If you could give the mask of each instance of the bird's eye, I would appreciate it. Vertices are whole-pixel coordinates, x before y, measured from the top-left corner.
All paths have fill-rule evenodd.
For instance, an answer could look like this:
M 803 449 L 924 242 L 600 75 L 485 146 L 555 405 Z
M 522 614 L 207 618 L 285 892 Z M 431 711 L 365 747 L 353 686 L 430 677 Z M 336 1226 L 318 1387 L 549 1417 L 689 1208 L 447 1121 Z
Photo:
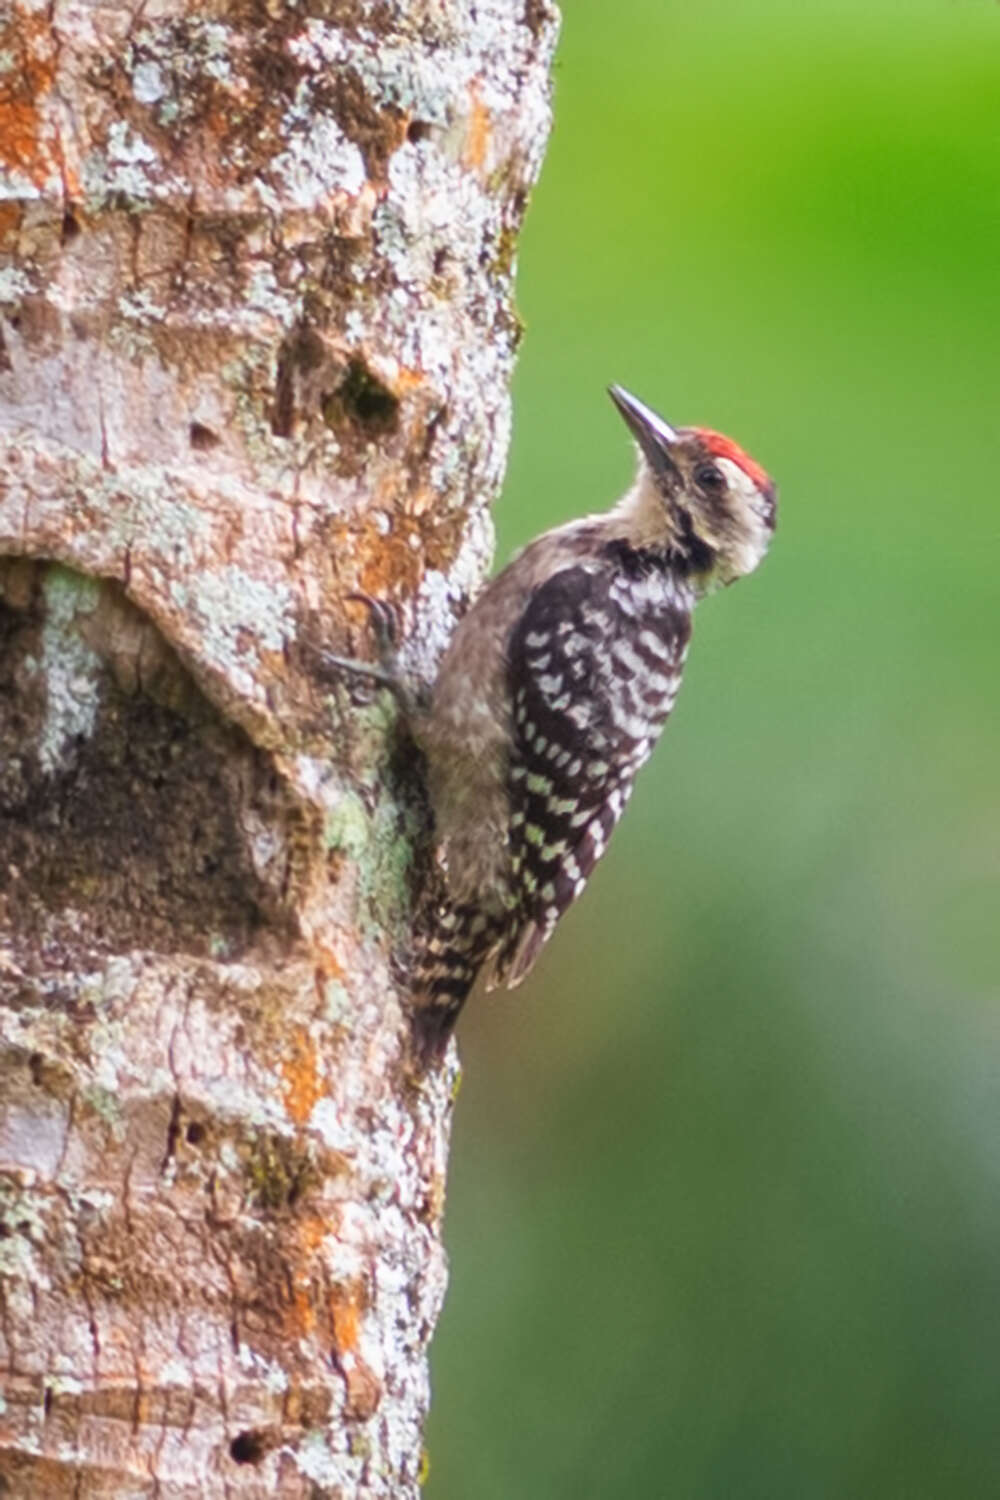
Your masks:
M 695 471 L 694 477 L 698 485 L 703 489 L 717 491 L 725 487 L 725 476 L 719 468 L 711 464 L 701 464 Z

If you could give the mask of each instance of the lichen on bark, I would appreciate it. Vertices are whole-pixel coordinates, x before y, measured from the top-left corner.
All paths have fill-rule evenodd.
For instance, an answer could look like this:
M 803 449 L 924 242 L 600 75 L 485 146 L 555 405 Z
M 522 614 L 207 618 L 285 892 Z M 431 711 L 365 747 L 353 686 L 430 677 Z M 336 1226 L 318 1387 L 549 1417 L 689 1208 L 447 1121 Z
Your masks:
M 546 139 L 555 13 L 546 0 L 223 0 L 208 7 L 18 0 L 0 11 L 0 1490 L 20 1496 L 414 1496 L 421 1471 L 427 1348 L 446 1285 L 440 1226 L 456 1056 L 428 1074 L 413 1065 L 405 979 L 427 818 L 419 775 L 393 712 L 321 671 L 322 648 L 366 650 L 363 612 L 347 598 L 359 589 L 400 605 L 411 665 L 428 674 L 491 553 L 489 510 L 504 471 L 517 321 L 512 305 L 513 246 Z

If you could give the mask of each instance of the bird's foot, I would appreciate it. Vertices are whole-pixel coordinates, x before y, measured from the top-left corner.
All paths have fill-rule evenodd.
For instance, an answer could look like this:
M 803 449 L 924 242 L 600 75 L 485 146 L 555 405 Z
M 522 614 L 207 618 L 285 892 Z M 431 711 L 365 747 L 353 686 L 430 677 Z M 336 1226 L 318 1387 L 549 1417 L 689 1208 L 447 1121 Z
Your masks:
M 398 607 L 389 602 L 377 599 L 365 593 L 355 592 L 346 596 L 349 601 L 363 603 L 367 609 L 378 652 L 378 660 L 374 662 L 363 661 L 326 652 L 319 653 L 323 665 L 356 677 L 366 678 L 388 688 L 394 695 L 405 713 L 409 714 L 415 705 L 413 689 L 399 662 L 398 649 L 401 636 L 401 623 Z

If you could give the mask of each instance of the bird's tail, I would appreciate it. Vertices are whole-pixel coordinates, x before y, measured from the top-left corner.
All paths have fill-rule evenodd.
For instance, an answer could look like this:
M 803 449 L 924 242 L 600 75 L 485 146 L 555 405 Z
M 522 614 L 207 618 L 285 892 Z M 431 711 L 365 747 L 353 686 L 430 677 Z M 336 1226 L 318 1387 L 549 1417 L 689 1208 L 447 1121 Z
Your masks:
M 427 1059 L 441 1058 L 460 1011 L 488 954 L 495 946 L 499 935 L 498 924 L 492 922 L 475 906 L 442 904 L 435 909 L 419 958 L 414 986 L 417 1009 L 415 1019 L 421 1049 Z

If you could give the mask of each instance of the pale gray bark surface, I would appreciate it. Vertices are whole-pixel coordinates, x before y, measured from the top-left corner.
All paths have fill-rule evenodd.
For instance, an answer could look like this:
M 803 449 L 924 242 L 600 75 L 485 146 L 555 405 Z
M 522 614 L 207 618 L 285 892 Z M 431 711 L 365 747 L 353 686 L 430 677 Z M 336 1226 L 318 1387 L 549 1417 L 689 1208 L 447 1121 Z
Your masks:
M 545 142 L 555 14 L 547 0 L 233 0 L 210 6 L 26 1 L 0 8 L 0 1493 L 18 1497 L 415 1496 L 419 1481 L 429 1341 L 446 1287 L 440 1228 L 456 1057 L 424 1076 L 412 1055 L 404 975 L 427 822 L 419 781 L 384 698 L 366 705 L 320 670 L 318 648 L 369 650 L 362 611 L 344 598 L 358 588 L 402 604 L 415 665 L 428 672 L 490 557 L 489 507 L 504 471 L 516 326 L 511 287 L 515 238 Z

